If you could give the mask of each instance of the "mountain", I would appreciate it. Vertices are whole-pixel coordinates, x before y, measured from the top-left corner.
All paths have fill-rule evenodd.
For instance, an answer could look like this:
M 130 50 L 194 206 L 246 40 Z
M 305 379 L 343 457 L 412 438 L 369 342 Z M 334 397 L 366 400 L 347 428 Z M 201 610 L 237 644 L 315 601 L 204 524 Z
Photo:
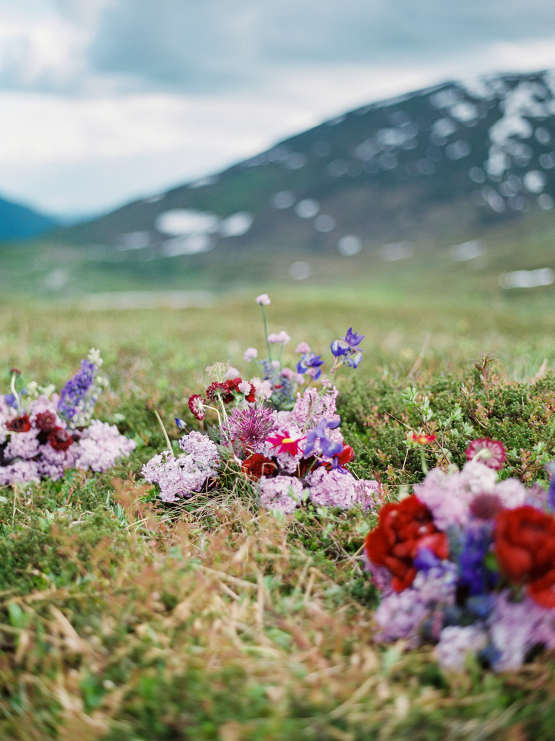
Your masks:
M 0 241 L 6 241 L 32 238 L 41 235 L 57 226 L 55 221 L 26 207 L 0 198 Z
M 359 108 L 286 140 L 264 152 L 221 173 L 130 204 L 96 220 L 57 233 L 58 238 L 71 243 L 104 245 L 157 257 L 174 257 L 212 251 L 214 255 L 239 250 L 334 252 L 350 256 L 363 248 L 392 244 L 391 260 L 420 242 L 466 240 L 494 225 L 517 222 L 527 211 L 551 211 L 555 195 L 555 71 L 491 76 L 449 83 Z

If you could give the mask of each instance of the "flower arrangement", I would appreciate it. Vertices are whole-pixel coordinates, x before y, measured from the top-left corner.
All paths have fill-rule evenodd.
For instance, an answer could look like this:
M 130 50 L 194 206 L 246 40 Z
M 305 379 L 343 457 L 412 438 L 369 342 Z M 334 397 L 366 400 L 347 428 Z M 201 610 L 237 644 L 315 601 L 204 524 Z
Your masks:
M 354 450 L 344 443 L 339 427 L 341 421 L 336 411 L 337 390 L 330 381 L 321 377 L 324 360 L 313 352 L 306 342 L 301 342 L 296 349 L 299 359 L 294 369 L 282 364 L 282 350 L 291 338 L 286 332 L 268 334 L 265 307 L 271 303 L 266 293 L 255 299 L 261 305 L 268 357 L 259 361 L 257 348 L 248 348 L 244 354 L 245 362 L 257 362 L 259 374 L 246 381 L 239 376 L 239 371 L 224 363 L 218 363 L 206 369 L 212 380 L 202 394 L 193 394 L 187 402 L 191 413 L 203 425 L 209 414 L 218 423 L 209 429 L 210 435 L 194 430 L 183 436 L 179 443 L 182 453 L 175 456 L 168 439 L 168 449 L 150 460 L 141 471 L 146 480 L 159 486 L 161 499 L 166 502 L 174 502 L 210 488 L 230 461 L 236 473 L 252 483 L 261 504 L 268 509 L 289 513 L 309 501 L 317 505 L 347 509 L 356 505 L 371 508 L 379 487 L 376 481 L 358 480 L 346 467 L 354 457 Z M 330 370 L 331 376 L 343 364 L 356 368 L 363 358 L 360 346 L 363 336 L 349 329 L 345 336 L 331 344 L 333 360 Z M 178 427 L 185 428 L 185 423 L 178 418 Z
M 460 471 L 451 465 L 447 471 L 432 469 L 421 484 L 414 486 L 414 494 L 382 506 L 377 526 L 365 539 L 365 562 L 381 594 L 381 602 L 375 614 L 378 629 L 376 639 L 383 642 L 404 638 L 413 647 L 427 640 L 437 642 L 436 655 L 440 665 L 447 669 L 462 669 L 469 652 L 496 671 L 518 669 L 535 647 L 555 648 L 555 483 L 553 478 L 547 493 L 539 484 L 527 489 L 516 479 L 497 480 L 506 455 L 502 443 L 485 438 L 473 441 L 467 449 L 467 462 Z
M 14 368 L 11 372 L 11 393 L 0 397 L 0 487 L 17 483 L 38 482 L 42 479 L 58 480 L 71 467 L 98 472 L 108 470 L 117 459 L 130 453 L 136 446 L 135 442 L 118 433 L 117 427 L 92 419 L 95 403 L 107 382 L 98 372 L 103 362 L 98 351 L 92 348 L 79 369 L 57 395 L 52 385 L 44 388 L 33 381 L 24 388 L 17 389 L 20 371 Z

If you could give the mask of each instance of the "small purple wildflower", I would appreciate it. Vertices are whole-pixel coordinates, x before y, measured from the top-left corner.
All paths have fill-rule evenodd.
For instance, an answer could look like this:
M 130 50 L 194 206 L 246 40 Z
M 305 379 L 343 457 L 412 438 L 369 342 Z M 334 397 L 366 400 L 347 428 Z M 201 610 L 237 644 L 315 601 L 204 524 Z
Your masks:
M 325 432 L 327 428 L 334 429 L 339 426 L 341 420 L 331 420 L 322 419 L 313 430 L 308 431 L 306 436 L 307 442 L 304 451 L 304 455 L 307 456 L 311 454 L 318 440 L 323 455 L 330 458 L 342 452 L 343 448 L 343 444 L 339 442 L 333 442 L 326 436 Z
M 549 507 L 552 511 L 555 511 L 555 462 L 551 462 L 545 467 L 550 475 L 550 481 L 547 493 L 547 503 Z
M 487 568 L 485 557 L 490 548 L 492 540 L 491 535 L 491 528 L 487 527 L 472 527 L 467 530 L 463 550 L 459 558 L 459 583 L 468 589 L 470 596 L 477 596 L 485 594 L 493 588 L 498 580 L 498 575 Z
M 338 340 L 334 340 L 331 345 L 331 351 L 335 358 L 348 365 L 350 367 L 357 368 L 362 359 L 362 352 L 359 346 L 360 342 L 364 339 L 365 335 L 359 335 L 350 328 L 344 337 Z
M 316 371 L 312 377 L 315 381 L 321 376 L 321 367 L 324 363 L 320 355 L 317 355 L 313 352 L 308 352 L 303 354 L 301 358 L 297 364 L 296 369 L 299 374 L 303 374 L 310 370 Z

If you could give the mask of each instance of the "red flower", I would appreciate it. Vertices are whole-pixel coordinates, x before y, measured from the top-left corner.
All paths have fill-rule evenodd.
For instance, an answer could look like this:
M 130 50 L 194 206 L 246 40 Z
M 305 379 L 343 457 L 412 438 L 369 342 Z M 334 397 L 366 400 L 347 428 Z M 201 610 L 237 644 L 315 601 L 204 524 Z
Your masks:
M 56 416 L 54 412 L 50 411 L 47 411 L 42 413 L 38 413 L 35 418 L 35 424 L 36 428 L 44 432 L 51 432 L 56 426 Z
M 224 382 L 214 382 L 207 387 L 206 394 L 207 398 L 213 401 L 220 399 L 226 404 L 232 402 L 234 398 L 233 394 L 230 389 L 230 381 Z
M 71 433 L 60 427 L 56 427 L 48 434 L 48 441 L 55 450 L 62 451 L 66 451 L 73 443 L 73 439 Z
M 472 441 L 466 450 L 467 461 L 477 460 L 482 462 L 487 466 L 496 470 L 500 470 L 506 458 L 506 451 L 504 445 L 499 441 L 493 440 L 489 438 L 483 438 Z
M 201 421 L 203 421 L 206 415 L 204 411 L 204 401 L 200 395 L 196 394 L 189 397 L 188 404 L 191 412 L 195 418 Z
M 423 433 L 411 432 L 408 436 L 409 440 L 414 443 L 421 445 L 427 445 L 437 440 L 437 436 L 433 434 L 427 434 Z
M 287 452 L 294 456 L 299 453 L 299 443 L 306 437 L 292 437 L 287 431 L 283 433 L 276 433 L 275 436 L 266 438 L 267 442 L 272 443 L 273 447 L 279 448 L 278 452 L 281 453 Z
M 513 581 L 519 584 L 527 584 L 530 597 L 543 607 L 555 608 L 555 523 L 555 518 L 532 507 L 526 505 L 501 511 L 496 515 L 495 552 L 501 571 Z
M 254 403 L 256 399 L 256 390 L 253 384 L 249 384 L 250 386 L 250 390 L 248 394 L 249 395 L 245 395 L 245 400 L 250 403 Z
M 404 499 L 400 502 L 384 504 L 380 512 L 378 526 L 366 536 L 365 545 L 366 552 L 370 560 L 377 565 L 388 567 L 393 575 L 392 586 L 398 593 L 411 585 L 417 573 L 413 561 L 422 546 L 428 549 L 441 559 L 446 559 L 449 554 L 447 537 L 435 527 L 430 510 L 413 495 Z
M 242 462 L 242 470 L 249 479 L 256 481 L 260 479 L 262 475 L 270 477 L 276 471 L 277 467 L 275 462 L 261 454 L 252 454 Z
M 31 430 L 31 423 L 29 418 L 27 414 L 24 414 L 7 422 L 6 427 L 9 431 L 14 432 L 27 432 Z

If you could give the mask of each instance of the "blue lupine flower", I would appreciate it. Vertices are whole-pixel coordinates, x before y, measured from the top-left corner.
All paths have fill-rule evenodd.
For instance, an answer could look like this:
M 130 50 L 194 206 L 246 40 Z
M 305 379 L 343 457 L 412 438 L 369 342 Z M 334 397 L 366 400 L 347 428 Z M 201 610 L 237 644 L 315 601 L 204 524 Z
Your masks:
M 303 354 L 296 367 L 298 373 L 303 374 L 310 369 L 317 369 L 317 371 L 312 378 L 316 380 L 321 376 L 321 370 L 320 368 L 324 363 L 320 355 L 316 356 L 314 352 L 308 352 Z
M 94 405 L 101 390 L 94 384 L 98 368 L 95 363 L 85 358 L 81 364 L 81 368 L 62 388 L 58 405 L 58 412 L 68 423 L 70 427 L 80 426 L 88 423 L 93 411 Z

